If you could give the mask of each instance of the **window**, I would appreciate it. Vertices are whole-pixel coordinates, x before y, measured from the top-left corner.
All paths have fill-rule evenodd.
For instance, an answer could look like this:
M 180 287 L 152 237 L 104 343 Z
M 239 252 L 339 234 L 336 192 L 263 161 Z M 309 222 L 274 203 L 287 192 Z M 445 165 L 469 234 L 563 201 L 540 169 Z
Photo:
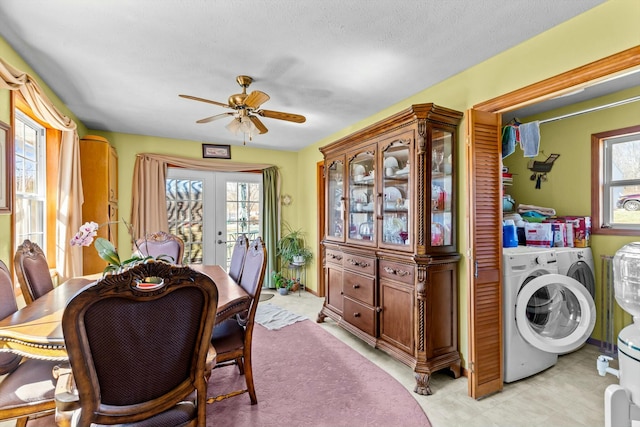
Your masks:
M 592 199 L 593 233 L 598 234 L 623 235 L 640 235 L 640 161 L 640 125 L 591 135 L 592 137 Z
M 14 179 L 15 193 L 13 223 L 13 241 L 14 251 L 26 238 L 35 242 L 44 250 L 50 268 L 55 268 L 57 204 L 58 192 L 58 177 L 60 150 L 62 132 L 53 128 L 47 123 L 38 119 L 19 91 L 12 91 L 13 115 L 15 164 Z
M 45 128 L 25 115 L 18 111 L 15 117 L 15 139 L 14 144 L 15 152 L 15 225 L 16 246 L 20 244 L 26 239 L 36 243 L 42 248 L 46 248 L 46 229 L 46 147 Z

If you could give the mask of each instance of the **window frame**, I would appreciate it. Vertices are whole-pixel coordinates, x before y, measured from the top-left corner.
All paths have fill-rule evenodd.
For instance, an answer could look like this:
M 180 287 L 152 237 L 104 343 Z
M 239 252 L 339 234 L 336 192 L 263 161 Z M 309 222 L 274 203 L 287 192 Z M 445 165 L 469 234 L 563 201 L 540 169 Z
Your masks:
M 604 214 L 606 208 L 611 208 L 611 206 L 606 206 L 608 198 L 604 193 L 610 188 L 610 183 L 604 173 L 611 165 L 605 165 L 607 158 L 605 151 L 605 140 L 617 137 L 622 137 L 636 133 L 640 133 L 640 125 L 628 127 L 597 133 L 591 135 L 591 157 L 592 161 L 591 170 L 591 201 L 592 223 L 592 234 L 622 236 L 640 236 L 640 226 L 635 226 L 632 228 L 626 228 L 620 225 L 612 226 L 603 224 L 604 218 L 609 216 Z M 609 200 L 610 205 L 616 202 L 613 200 Z
M 48 228 L 46 219 L 47 213 L 47 187 L 46 164 L 46 128 L 36 121 L 20 110 L 17 110 L 14 117 L 14 183 L 15 187 L 14 198 L 14 232 L 19 243 L 27 238 L 35 242 L 38 242 L 32 236 L 38 234 L 42 234 L 42 241 L 41 245 L 44 249 L 48 242 Z M 19 170 L 16 166 L 18 144 L 15 142 L 18 135 L 18 121 L 34 130 L 36 134 L 36 152 L 35 163 L 37 168 L 36 173 L 37 178 L 36 191 L 31 192 L 29 191 L 19 192 L 18 188 L 21 183 L 24 184 L 24 179 L 19 180 L 15 173 Z M 39 224 L 38 229 L 41 225 L 41 230 L 28 230 L 28 235 L 24 236 L 18 236 L 16 227 L 17 223 L 18 210 L 21 200 L 28 200 L 33 201 L 40 205 L 42 210 L 42 217 L 35 222 Z M 28 223 L 34 223 L 26 218 L 24 220 Z
M 45 128 L 46 148 L 46 200 L 45 209 L 46 215 L 45 219 L 46 223 L 46 247 L 42 248 L 45 254 L 51 254 L 51 256 L 47 255 L 47 260 L 50 268 L 56 267 L 56 246 L 56 231 L 58 196 L 58 176 L 60 152 L 60 148 L 62 141 L 62 131 L 52 128 L 50 124 L 39 119 L 28 104 L 23 96 L 17 91 L 11 91 L 11 117 L 12 129 L 15 125 L 15 112 L 19 111 Z M 12 246 L 14 249 L 23 242 L 16 242 L 15 229 L 15 215 L 12 215 L 11 226 L 11 234 Z M 11 162 L 15 162 L 15 153 L 11 158 Z M 15 184 L 14 182 L 11 192 L 15 193 Z M 15 194 L 13 200 L 15 204 Z M 14 138 L 13 132 L 11 137 Z

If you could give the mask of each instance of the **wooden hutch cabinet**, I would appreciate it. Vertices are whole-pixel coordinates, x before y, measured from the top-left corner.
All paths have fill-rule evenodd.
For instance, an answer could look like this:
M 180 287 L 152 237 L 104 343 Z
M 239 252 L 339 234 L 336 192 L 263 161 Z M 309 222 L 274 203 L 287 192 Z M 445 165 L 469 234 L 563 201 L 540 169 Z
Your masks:
M 84 200 L 82 211 L 82 222 L 92 221 L 101 225 L 97 232 L 97 237 L 104 237 L 117 247 L 118 197 L 117 164 L 117 155 L 116 151 L 105 138 L 93 135 L 86 135 L 80 142 L 81 174 L 83 186 Z M 106 261 L 101 259 L 93 245 L 83 248 L 83 274 L 90 274 L 102 272 L 107 265 Z
M 456 250 L 456 132 L 463 113 L 430 104 L 418 104 L 321 148 L 325 161 L 326 217 L 323 257 L 326 297 L 317 322 L 328 317 L 363 340 L 413 368 L 416 379 L 415 393 L 431 394 L 429 383 L 431 373 L 449 367 L 456 378 L 460 375 L 460 355 L 458 349 L 458 322 L 457 267 L 460 257 Z

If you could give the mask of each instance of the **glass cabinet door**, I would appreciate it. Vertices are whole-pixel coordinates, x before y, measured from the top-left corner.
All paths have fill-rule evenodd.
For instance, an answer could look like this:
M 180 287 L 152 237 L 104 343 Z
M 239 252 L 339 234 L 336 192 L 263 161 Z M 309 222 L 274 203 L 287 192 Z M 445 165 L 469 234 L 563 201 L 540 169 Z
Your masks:
M 411 163 L 410 138 L 395 138 L 392 140 L 381 143 L 382 159 L 381 169 L 383 196 L 381 208 L 382 215 L 381 232 L 379 237 L 381 246 L 394 247 L 409 247 L 413 238 L 410 228 L 412 228 L 410 210 L 410 203 L 413 198 L 411 191 Z
M 339 241 L 344 241 L 345 211 L 344 182 L 344 160 L 336 160 L 329 163 L 326 174 L 327 184 L 327 235 L 327 239 Z
M 349 179 L 348 198 L 349 226 L 348 239 L 357 241 L 360 243 L 375 244 L 376 239 L 375 208 L 376 201 L 375 190 L 375 147 L 368 151 L 359 152 L 348 160 L 349 170 Z
M 453 136 L 451 132 L 438 129 L 432 130 L 431 177 L 430 189 L 431 193 L 431 246 L 435 247 L 452 245 L 453 209 L 452 205 L 453 195 L 453 161 Z

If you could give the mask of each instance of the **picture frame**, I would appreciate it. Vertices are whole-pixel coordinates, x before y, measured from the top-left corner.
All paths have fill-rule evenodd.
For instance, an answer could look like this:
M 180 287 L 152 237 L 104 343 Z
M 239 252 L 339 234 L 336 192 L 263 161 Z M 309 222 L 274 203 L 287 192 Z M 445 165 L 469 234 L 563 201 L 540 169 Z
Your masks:
M 10 214 L 12 210 L 13 166 L 13 142 L 11 137 L 10 126 L 5 123 L 0 121 L 0 214 Z
M 202 144 L 202 154 L 203 158 L 231 159 L 230 145 L 205 144 Z

